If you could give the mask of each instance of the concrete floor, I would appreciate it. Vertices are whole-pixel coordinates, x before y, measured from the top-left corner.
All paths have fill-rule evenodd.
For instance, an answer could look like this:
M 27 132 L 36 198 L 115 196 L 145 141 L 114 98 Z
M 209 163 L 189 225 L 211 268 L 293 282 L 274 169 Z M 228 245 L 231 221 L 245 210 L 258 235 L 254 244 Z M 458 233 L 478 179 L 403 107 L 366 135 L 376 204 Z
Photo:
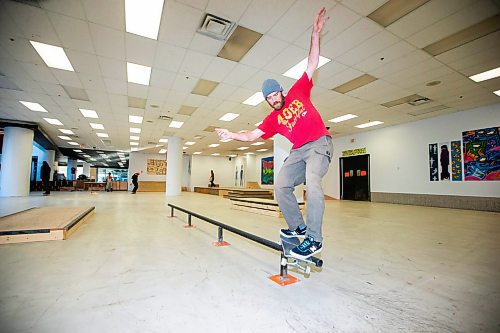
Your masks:
M 37 206 L 96 206 L 96 212 L 67 241 L 0 245 L 0 332 L 334 332 L 500 332 L 500 214 L 424 207 L 341 201 L 327 201 L 324 228 L 324 249 L 321 255 L 325 263 L 321 271 L 313 271 L 308 278 L 291 269 L 290 273 L 302 281 L 282 288 L 267 277 L 279 273 L 279 253 L 225 231 L 224 238 L 233 245 L 221 249 L 211 245 L 217 237 L 217 227 L 193 218 L 196 228 L 185 229 L 186 215 L 180 212 L 172 219 L 166 203 L 173 203 L 219 221 L 275 241 L 279 240 L 278 229 L 285 226 L 284 220 L 230 209 L 229 200 L 209 195 L 185 193 L 177 197 L 167 197 L 162 193 L 140 193 L 133 195 L 126 192 L 100 193 L 54 193 L 50 198 L 35 194 L 27 198 L 0 198 L 0 216 L 19 209 Z

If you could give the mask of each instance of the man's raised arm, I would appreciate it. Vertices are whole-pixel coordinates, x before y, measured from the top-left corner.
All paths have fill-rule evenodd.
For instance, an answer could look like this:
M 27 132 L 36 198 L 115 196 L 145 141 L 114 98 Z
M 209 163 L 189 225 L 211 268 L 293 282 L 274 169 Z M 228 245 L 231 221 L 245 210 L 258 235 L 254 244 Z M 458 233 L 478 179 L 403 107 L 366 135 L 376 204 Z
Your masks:
M 310 49 L 308 59 L 308 65 L 305 72 L 307 73 L 309 79 L 311 79 L 317 67 L 319 62 L 320 48 L 320 34 L 323 28 L 324 24 L 328 18 L 326 16 L 326 8 L 321 8 L 316 17 L 312 28 Z

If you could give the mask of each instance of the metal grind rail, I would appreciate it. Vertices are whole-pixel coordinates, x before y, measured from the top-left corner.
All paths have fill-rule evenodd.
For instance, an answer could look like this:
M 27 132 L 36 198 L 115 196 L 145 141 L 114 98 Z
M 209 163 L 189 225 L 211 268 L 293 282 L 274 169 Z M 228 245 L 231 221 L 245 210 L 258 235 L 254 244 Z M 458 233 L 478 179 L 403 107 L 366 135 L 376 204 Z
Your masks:
M 280 272 L 279 276 L 273 276 L 271 279 L 281 285 L 286 285 L 292 283 L 297 282 L 297 279 L 287 274 L 287 266 L 290 265 L 298 268 L 308 274 L 309 274 L 311 268 L 303 263 L 309 263 L 313 264 L 317 267 L 322 267 L 323 263 L 321 259 L 314 257 L 310 257 L 308 260 L 292 259 L 291 264 L 284 254 L 282 245 L 277 243 L 236 228 L 222 223 L 213 219 L 196 213 L 172 204 L 167 204 L 171 209 L 171 217 L 174 217 L 174 209 L 178 210 L 187 214 L 188 216 L 188 223 L 187 227 L 192 227 L 191 223 L 192 217 L 195 217 L 218 227 L 218 243 L 220 244 L 224 243 L 223 238 L 223 230 L 229 231 L 245 238 L 251 240 L 281 253 Z

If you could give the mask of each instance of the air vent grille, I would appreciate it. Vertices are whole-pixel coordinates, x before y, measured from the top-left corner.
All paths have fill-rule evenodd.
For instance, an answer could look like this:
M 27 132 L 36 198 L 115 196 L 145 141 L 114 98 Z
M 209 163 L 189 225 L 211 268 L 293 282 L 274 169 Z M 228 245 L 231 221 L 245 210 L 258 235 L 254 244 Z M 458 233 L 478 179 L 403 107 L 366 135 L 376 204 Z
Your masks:
M 211 14 L 207 13 L 204 18 L 198 30 L 198 32 L 209 37 L 219 40 L 226 40 L 232 31 L 235 26 L 233 22 L 216 16 Z

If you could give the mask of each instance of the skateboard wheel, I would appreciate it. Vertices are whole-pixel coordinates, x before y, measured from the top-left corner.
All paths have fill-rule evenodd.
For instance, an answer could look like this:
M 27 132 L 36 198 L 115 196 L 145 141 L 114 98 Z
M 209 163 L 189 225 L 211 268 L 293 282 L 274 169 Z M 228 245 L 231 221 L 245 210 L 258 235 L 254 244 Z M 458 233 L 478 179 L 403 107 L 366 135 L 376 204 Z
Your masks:
M 316 263 L 317 268 L 318 267 L 322 267 L 323 263 L 323 260 L 319 259 Z

